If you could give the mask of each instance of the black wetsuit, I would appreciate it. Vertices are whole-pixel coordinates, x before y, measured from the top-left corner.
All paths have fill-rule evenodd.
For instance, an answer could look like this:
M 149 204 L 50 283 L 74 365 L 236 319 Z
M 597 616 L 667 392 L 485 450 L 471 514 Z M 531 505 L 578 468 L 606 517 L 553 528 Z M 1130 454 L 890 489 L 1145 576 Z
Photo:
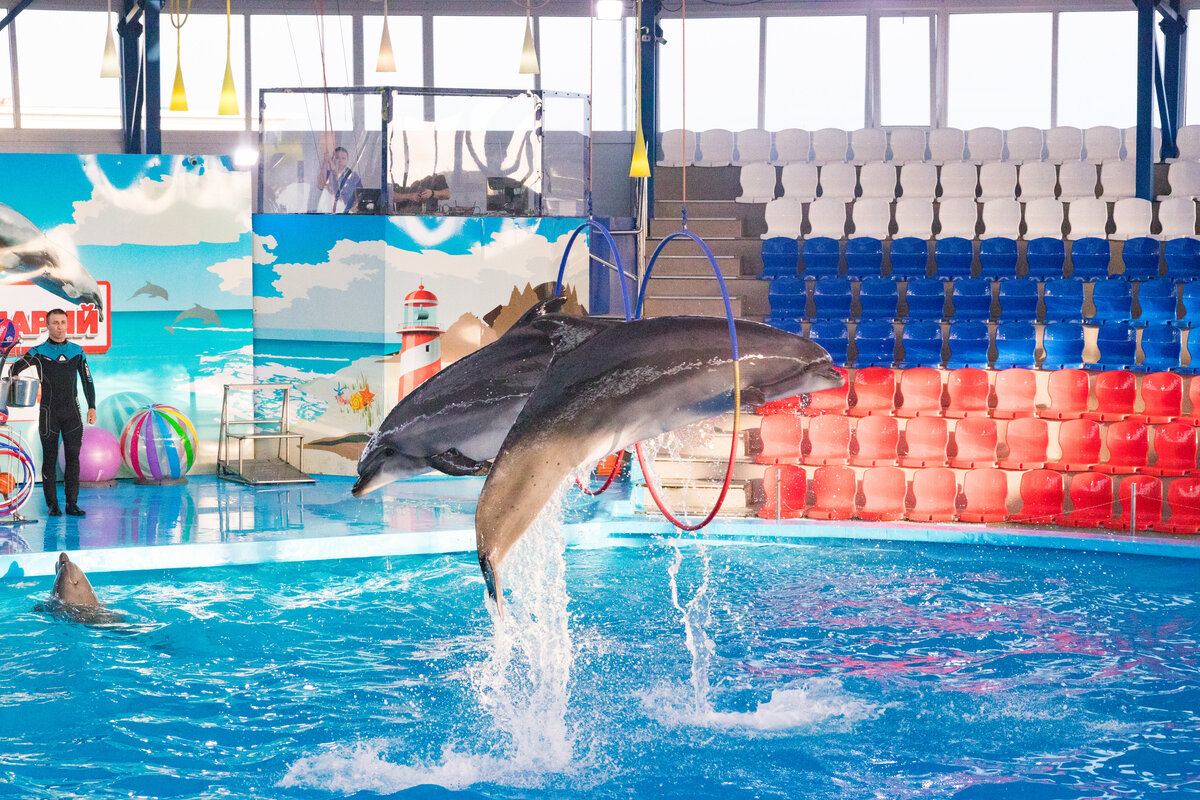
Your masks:
M 41 398 L 39 406 L 39 431 L 42 448 L 42 481 L 47 507 L 57 508 L 56 471 L 58 441 L 61 434 L 65 453 L 65 499 L 68 506 L 76 506 L 79 489 L 79 454 L 82 442 L 83 424 L 77 400 L 76 379 L 81 380 L 89 410 L 95 408 L 95 388 L 82 347 L 72 342 L 57 343 L 48 340 L 33 347 L 16 362 L 12 369 L 12 376 L 36 364 L 41 380 Z

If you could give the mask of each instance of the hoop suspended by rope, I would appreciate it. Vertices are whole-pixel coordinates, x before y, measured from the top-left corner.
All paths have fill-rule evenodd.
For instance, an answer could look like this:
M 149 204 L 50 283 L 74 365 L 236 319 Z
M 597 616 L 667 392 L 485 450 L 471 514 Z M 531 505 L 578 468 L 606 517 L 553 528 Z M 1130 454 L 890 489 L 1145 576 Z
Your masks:
M 0 431 L 0 518 L 12 515 L 26 502 L 32 492 L 35 480 L 35 466 L 31 456 L 19 438 Z M 20 474 L 8 471 L 5 457 L 15 459 Z

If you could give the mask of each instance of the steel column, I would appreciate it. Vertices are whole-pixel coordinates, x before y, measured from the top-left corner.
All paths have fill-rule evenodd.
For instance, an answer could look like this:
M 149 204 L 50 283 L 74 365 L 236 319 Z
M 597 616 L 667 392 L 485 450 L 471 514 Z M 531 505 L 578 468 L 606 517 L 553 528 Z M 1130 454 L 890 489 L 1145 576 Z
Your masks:
M 1154 89 L 1155 36 L 1154 32 L 1155 0 L 1134 0 L 1138 12 L 1137 53 L 1137 100 L 1136 159 L 1135 186 L 1137 196 L 1147 200 L 1153 200 L 1153 163 L 1156 155 L 1152 152 L 1152 136 Z

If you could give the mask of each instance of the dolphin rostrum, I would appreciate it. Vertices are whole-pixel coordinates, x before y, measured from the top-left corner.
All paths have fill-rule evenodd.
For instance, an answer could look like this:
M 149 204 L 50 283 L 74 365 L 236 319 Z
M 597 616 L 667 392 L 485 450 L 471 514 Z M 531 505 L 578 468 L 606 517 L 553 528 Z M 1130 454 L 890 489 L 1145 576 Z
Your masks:
M 554 360 L 524 406 L 500 448 L 478 500 L 475 520 L 478 557 L 489 595 L 499 604 L 498 564 L 529 527 L 571 471 L 638 442 L 729 411 L 733 395 L 733 365 L 727 320 L 721 318 L 677 316 L 652 318 L 611 326 Z M 833 367 L 830 355 L 815 342 L 759 323 L 737 320 L 742 404 L 758 405 L 770 400 L 842 386 L 843 378 Z
M 557 313 L 566 299 L 558 297 L 539 303 L 529 310 L 499 339 L 447 366 L 417 387 L 396 405 L 362 451 L 357 468 L 359 477 L 351 492 L 358 498 L 395 480 L 402 480 L 433 469 L 452 475 L 483 475 L 529 395 L 541 379 L 552 358 L 616 322 L 575 317 Z
M 22 281 L 31 282 L 72 303 L 91 303 L 99 310 L 101 320 L 108 310 L 104 309 L 99 286 L 91 274 L 71 252 L 55 243 L 28 219 L 7 205 L 0 204 L 0 284 Z

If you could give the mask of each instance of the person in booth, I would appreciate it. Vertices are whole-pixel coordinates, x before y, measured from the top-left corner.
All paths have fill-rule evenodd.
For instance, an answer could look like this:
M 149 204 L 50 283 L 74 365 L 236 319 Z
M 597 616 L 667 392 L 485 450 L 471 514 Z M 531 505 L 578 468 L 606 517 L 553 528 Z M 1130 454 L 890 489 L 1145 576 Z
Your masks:
M 439 202 L 450 198 L 450 191 L 445 174 L 433 174 L 420 179 L 405 187 L 395 186 L 393 196 L 396 214 L 437 214 Z
M 348 213 L 354 208 L 358 191 L 362 186 L 361 178 L 349 167 L 349 154 L 345 147 L 337 146 L 329 158 L 323 162 L 317 187 L 321 191 L 330 194 L 333 200 L 331 213 Z

